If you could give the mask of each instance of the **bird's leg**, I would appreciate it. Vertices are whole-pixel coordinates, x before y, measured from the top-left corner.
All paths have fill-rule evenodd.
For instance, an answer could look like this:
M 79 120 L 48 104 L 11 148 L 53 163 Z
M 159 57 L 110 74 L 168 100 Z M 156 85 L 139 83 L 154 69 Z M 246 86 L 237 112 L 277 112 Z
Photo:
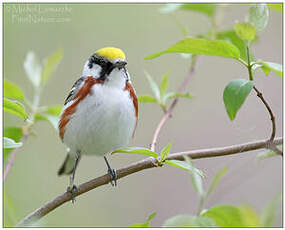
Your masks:
M 104 159 L 107 165 L 108 169 L 108 174 L 110 175 L 111 179 L 111 184 L 112 186 L 116 186 L 117 184 L 117 175 L 116 170 L 111 168 L 108 162 L 106 157 L 104 155 Z
M 68 188 L 67 187 L 67 191 L 71 192 L 72 196 L 73 197 L 71 199 L 73 204 L 75 201 L 75 194 L 77 191 L 78 190 L 76 185 L 74 185 L 74 182 L 75 174 L 80 158 L 80 154 L 78 153 L 77 152 L 75 157 L 76 157 L 75 163 L 72 174 L 70 177 L 70 184 Z

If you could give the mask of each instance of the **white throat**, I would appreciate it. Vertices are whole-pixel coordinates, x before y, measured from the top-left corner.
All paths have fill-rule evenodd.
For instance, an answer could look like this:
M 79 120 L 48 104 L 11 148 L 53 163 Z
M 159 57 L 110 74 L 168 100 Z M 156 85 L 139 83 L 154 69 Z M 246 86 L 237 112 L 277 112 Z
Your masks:
M 124 75 L 123 71 L 116 68 L 117 69 L 114 69 L 106 79 L 104 85 L 109 87 L 113 87 L 121 89 L 124 89 L 126 84 L 126 79 Z

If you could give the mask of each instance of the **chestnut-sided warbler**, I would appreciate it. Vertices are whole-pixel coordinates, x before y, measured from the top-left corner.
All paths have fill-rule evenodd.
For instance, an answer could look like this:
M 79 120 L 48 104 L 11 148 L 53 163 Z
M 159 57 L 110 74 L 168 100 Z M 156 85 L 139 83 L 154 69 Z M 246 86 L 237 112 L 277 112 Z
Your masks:
M 83 68 L 82 76 L 76 81 L 65 101 L 58 125 L 60 138 L 67 147 L 68 153 L 63 164 L 59 170 L 57 175 L 68 174 L 72 174 L 70 177 L 70 185 L 68 188 L 72 193 L 72 200 L 74 201 L 73 193 L 76 188 L 74 181 L 75 172 L 79 161 L 82 155 L 91 155 L 104 156 L 111 179 L 111 184 L 116 186 L 116 171 L 110 167 L 105 155 L 119 148 L 125 147 L 129 142 L 133 134 L 136 127 L 138 116 L 138 104 L 135 91 L 131 83 L 129 74 L 126 68 L 126 60 L 125 55 L 122 50 L 112 47 L 107 47 L 98 50 L 87 60 Z

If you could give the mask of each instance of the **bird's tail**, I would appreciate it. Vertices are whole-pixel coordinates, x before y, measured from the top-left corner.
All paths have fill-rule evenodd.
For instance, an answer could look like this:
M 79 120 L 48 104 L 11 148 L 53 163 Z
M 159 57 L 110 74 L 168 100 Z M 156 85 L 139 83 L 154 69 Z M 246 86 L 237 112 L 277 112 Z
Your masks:
M 69 154 L 68 153 L 62 165 L 58 171 L 58 174 L 59 176 L 64 174 L 67 175 L 71 174 L 72 173 L 75 166 L 75 162 L 76 160 L 75 156 L 73 156 Z

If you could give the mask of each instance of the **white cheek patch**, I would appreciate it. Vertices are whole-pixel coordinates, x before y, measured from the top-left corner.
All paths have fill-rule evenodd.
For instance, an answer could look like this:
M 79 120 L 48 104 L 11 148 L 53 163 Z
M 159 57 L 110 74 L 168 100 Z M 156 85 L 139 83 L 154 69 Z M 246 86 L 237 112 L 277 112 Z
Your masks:
M 99 78 L 100 76 L 101 68 L 102 70 L 101 66 L 97 65 L 98 64 L 93 64 L 92 68 L 90 69 L 88 65 L 89 61 L 87 60 L 85 63 L 84 67 L 83 68 L 82 75 L 85 76 L 93 76 L 95 78 Z

